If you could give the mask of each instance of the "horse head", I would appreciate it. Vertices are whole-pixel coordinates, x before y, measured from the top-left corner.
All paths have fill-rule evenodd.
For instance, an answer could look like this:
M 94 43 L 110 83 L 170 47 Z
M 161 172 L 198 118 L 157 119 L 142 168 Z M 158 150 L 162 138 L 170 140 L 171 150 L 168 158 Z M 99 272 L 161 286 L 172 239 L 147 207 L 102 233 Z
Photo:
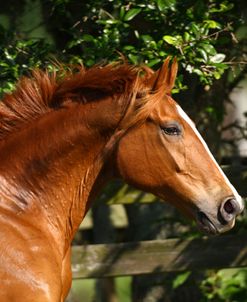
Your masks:
M 170 202 L 187 215 L 195 219 L 200 229 L 211 234 L 221 233 L 231 229 L 234 225 L 236 216 L 243 211 L 243 203 L 241 198 L 229 181 L 217 163 L 199 132 L 192 121 L 179 105 L 171 98 L 171 93 L 177 73 L 177 64 L 175 60 L 169 68 L 169 57 L 160 69 L 147 78 L 142 79 L 141 100 L 138 99 L 138 92 L 135 102 L 142 103 L 141 107 L 137 105 L 137 109 L 131 111 L 136 117 L 146 115 L 142 122 L 131 125 L 119 141 L 115 154 L 117 173 L 128 183 L 145 191 L 149 191 L 163 199 Z

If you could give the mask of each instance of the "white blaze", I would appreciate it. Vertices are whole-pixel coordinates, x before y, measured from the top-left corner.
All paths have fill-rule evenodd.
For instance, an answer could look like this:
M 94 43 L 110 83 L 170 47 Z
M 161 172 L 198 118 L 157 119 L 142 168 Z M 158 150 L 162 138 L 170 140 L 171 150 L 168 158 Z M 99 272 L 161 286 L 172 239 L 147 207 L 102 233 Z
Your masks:
M 176 105 L 178 113 L 189 125 L 198 138 L 201 142 L 208 154 L 216 166 L 220 173 L 223 177 L 225 181 L 231 190 L 236 200 L 239 204 L 241 209 L 244 207 L 243 202 L 241 197 L 233 186 L 220 167 L 213 156 L 208 147 L 206 143 L 192 121 L 189 117 L 183 110 L 179 105 Z

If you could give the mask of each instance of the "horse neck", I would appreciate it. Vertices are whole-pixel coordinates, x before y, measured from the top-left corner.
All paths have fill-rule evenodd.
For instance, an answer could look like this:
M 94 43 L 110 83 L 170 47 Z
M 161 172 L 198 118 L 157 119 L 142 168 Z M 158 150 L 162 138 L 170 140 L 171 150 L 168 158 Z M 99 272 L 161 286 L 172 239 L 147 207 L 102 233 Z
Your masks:
M 44 218 L 45 224 L 40 226 L 48 229 L 58 236 L 60 241 L 62 236 L 68 246 L 89 205 L 90 197 L 94 195 L 97 190 L 94 185 L 96 179 L 99 175 L 104 163 L 104 153 L 121 118 L 123 109 L 116 100 L 108 98 L 100 102 L 83 104 L 85 105 L 71 103 L 59 110 L 51 111 L 28 125 L 17 133 L 11 135 L 0 147 L 1 166 L 0 171 L 4 185 L 2 189 L 2 196 L 7 197 L 8 202 L 4 203 L 13 211 L 23 213 L 22 217 L 28 219 L 29 224 L 33 222 L 36 226 L 40 218 L 31 216 L 33 211 Z M 105 179 L 103 174 L 100 179 Z

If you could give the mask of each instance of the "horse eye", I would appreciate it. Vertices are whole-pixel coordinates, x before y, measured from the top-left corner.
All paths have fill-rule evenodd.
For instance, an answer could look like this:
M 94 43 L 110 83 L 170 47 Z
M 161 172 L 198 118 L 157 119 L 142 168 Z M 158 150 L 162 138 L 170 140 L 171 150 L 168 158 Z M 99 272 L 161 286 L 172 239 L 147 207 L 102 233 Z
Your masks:
M 178 136 L 182 133 L 181 132 L 180 128 L 176 125 L 171 125 L 169 126 L 164 126 L 162 127 L 162 131 L 167 135 L 174 136 Z

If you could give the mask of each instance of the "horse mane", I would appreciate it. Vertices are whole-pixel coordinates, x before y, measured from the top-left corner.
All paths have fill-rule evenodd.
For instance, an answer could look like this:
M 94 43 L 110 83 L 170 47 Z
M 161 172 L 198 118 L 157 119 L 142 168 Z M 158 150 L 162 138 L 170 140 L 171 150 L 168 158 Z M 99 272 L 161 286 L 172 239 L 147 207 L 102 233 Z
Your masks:
M 24 76 L 19 81 L 14 92 L 5 96 L 0 103 L 0 140 L 6 138 L 9 134 L 19 130 L 27 123 L 30 122 L 64 104 L 64 102 L 74 100 L 74 101 L 89 102 L 99 99 L 103 96 L 123 95 L 128 96 L 135 94 L 139 91 L 144 88 L 148 78 L 153 74 L 152 70 L 146 67 L 138 67 L 130 65 L 127 63 L 115 63 L 102 66 L 95 66 L 87 69 L 82 66 L 75 66 L 71 68 L 65 68 L 60 65 L 59 71 L 48 72 L 38 69 L 33 71 L 30 76 Z M 147 108 L 142 112 L 148 111 Z

